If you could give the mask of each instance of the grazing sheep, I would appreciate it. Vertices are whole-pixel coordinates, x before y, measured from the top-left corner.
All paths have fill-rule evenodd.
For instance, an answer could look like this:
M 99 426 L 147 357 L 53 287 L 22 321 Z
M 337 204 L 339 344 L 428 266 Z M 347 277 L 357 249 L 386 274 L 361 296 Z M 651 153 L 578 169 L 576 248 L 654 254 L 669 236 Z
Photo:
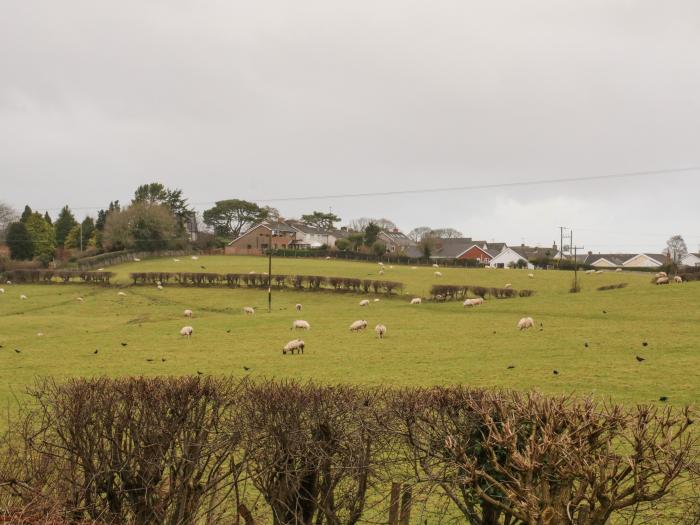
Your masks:
M 162 290 L 164 289 L 162 285 L 160 284 L 158 284 L 157 287 L 158 290 Z
M 193 327 L 189 326 L 184 326 L 180 331 L 180 335 L 182 336 L 191 337 L 193 333 Z
M 376 302 L 380 302 L 380 299 L 378 298 L 376 298 L 372 301 Z
M 257 273 L 255 271 L 251 271 L 250 270 L 249 275 L 253 275 Z
M 121 296 L 126 296 L 127 294 L 121 291 L 116 295 Z
M 382 339 L 386 333 L 387 329 L 385 325 L 381 324 L 377 324 L 375 328 L 375 331 L 379 338 Z
M 435 263 L 431 266 L 434 268 L 439 268 L 439 265 L 436 263 Z
M 412 298 L 410 302 L 411 305 L 421 304 L 422 303 L 422 299 L 420 298 Z
M 595 274 L 596 272 L 596 270 L 590 269 L 591 270 L 587 270 L 586 273 L 587 274 L 592 275 L 590 274 Z
M 180 262 L 180 259 L 175 258 L 174 257 L 173 262 Z
M 382 270 L 380 269 L 378 273 L 380 275 L 384 275 L 384 270 Z
M 0 294 L 4 294 L 5 292 L 4 288 L 0 288 Z
M 535 277 L 533 273 L 529 273 L 531 274 L 528 274 L 528 276 L 531 280 L 532 279 Z
M 618 273 L 623 271 L 622 268 L 618 268 L 614 271 L 618 272 Z
M 300 339 L 295 339 L 290 341 L 284 346 L 282 351 L 285 356 L 289 351 L 293 356 L 294 352 L 303 354 L 305 345 L 304 341 Z
M 84 300 L 84 298 L 82 297 L 77 297 L 76 300 L 80 302 L 83 302 Z
M 188 318 L 192 318 L 193 314 L 193 311 L 190 309 L 186 309 L 185 311 L 184 309 L 183 315 Z
M 247 306 L 242 309 L 244 314 L 249 315 L 254 315 L 255 311 L 253 307 Z
M 38 332 L 36 335 L 39 337 L 43 337 L 44 335 L 44 333 L 42 332 Z
M 394 269 L 393 265 L 391 265 L 390 264 L 389 269 Z
M 411 268 L 412 270 L 416 270 L 418 268 L 416 266 L 412 266 Z
M 442 277 L 442 273 L 439 271 L 435 271 L 434 274 L 435 277 L 437 278 Z
M 464 307 L 469 307 L 482 305 L 484 303 L 484 299 L 480 297 L 476 297 L 478 298 L 469 299 L 465 300 L 463 304 Z
M 669 284 L 669 281 L 668 277 L 658 277 L 656 280 L 656 284 L 659 285 L 665 285 Z
M 197 260 L 200 258 L 197 256 L 192 256 L 191 259 L 193 260 Z
M 349 327 L 350 331 L 356 332 L 362 330 L 364 330 L 367 326 L 367 321 L 365 320 L 358 320 L 354 322 Z
M 370 301 L 366 299 L 359 301 L 359 305 L 362 307 L 367 306 L 370 304 Z
M 97 272 L 98 271 L 104 271 L 104 268 L 98 268 Z
M 446 297 L 441 294 L 436 294 L 435 297 L 435 301 L 438 302 L 444 302 Z
M 682 277 L 677 275 L 677 276 L 674 277 L 674 282 L 677 283 L 683 283 L 683 279 Z
M 505 284 L 504 288 L 508 289 L 512 288 L 512 284 L 510 283 L 506 283 L 508 284 Z
M 292 329 L 301 329 L 308 330 L 310 329 L 310 325 L 307 321 L 303 320 L 295 320 L 292 324 L 291 330 Z
M 662 271 L 663 272 L 658 272 L 656 275 L 657 278 L 668 277 L 667 273 Z
M 534 327 L 534 320 L 530 317 L 524 317 L 526 318 L 521 318 L 517 325 L 518 329 L 522 331 L 530 328 Z
M 326 256 L 325 260 L 331 260 L 331 257 L 330 256 Z
M 20 300 L 26 300 L 29 298 L 26 295 L 22 294 L 20 296 Z
M 380 266 L 384 266 L 384 263 L 380 261 L 379 263 L 378 261 L 378 265 Z
M 9 280 L 7 280 L 6 283 L 7 285 L 11 285 L 13 283 Z
M 295 306 L 296 311 L 301 311 L 302 309 L 302 304 L 298 303 Z

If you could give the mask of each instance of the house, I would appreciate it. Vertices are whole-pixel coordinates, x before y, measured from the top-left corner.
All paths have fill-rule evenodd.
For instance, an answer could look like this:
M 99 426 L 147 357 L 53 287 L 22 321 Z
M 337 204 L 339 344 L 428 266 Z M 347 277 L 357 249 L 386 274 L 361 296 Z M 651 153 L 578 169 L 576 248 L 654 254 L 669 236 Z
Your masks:
M 442 259 L 471 260 L 476 261 L 481 264 L 488 264 L 494 256 L 501 252 L 506 247 L 506 243 L 488 243 L 485 241 L 476 241 L 471 238 L 453 238 L 449 239 L 437 239 L 431 259 Z
M 227 255 L 263 255 L 268 248 L 270 243 L 270 234 L 272 233 L 271 243 L 273 249 L 283 249 L 293 247 L 296 240 L 297 231 L 285 223 L 280 221 L 264 221 L 252 227 L 228 244 L 223 252 Z
M 588 252 L 588 254 L 582 263 L 584 266 L 588 266 L 596 268 L 619 268 L 623 267 L 624 263 L 634 257 L 635 257 L 635 254 L 594 254 L 592 252 Z
M 668 256 L 663 254 L 650 254 L 642 253 L 632 257 L 623 263 L 623 268 L 658 268 L 671 261 Z
M 494 268 L 508 268 L 516 266 L 523 266 L 529 269 L 534 269 L 534 265 L 530 263 L 528 259 L 524 254 L 526 253 L 524 249 L 525 247 L 516 248 L 508 247 L 504 247 L 504 249 L 490 260 L 489 265 Z
M 297 232 L 295 245 L 299 247 L 310 248 L 319 248 L 324 245 L 330 247 L 334 247 L 337 239 L 341 237 L 337 230 L 325 230 L 309 225 L 297 220 L 288 220 L 284 222 Z
M 377 240 L 385 244 L 388 253 L 407 255 L 414 252 L 413 248 L 417 247 L 416 243 L 397 229 L 389 231 L 382 230 L 377 236 Z
M 684 266 L 693 268 L 700 267 L 700 253 L 695 254 L 689 253 L 681 259 L 681 265 Z

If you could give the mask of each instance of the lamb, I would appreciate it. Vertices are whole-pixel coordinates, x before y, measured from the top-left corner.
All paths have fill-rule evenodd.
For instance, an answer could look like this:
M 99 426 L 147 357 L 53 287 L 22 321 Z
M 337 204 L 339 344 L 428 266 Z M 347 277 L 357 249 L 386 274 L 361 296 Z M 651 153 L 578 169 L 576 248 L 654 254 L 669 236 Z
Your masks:
M 669 284 L 669 278 L 667 277 L 658 277 L 656 280 L 656 284 L 659 285 L 665 285 Z
M 370 304 L 370 301 L 366 299 L 359 301 L 359 305 L 362 307 L 367 306 Z
M 80 302 L 83 302 L 84 300 L 84 298 L 82 297 L 77 297 L 76 300 Z
M 373 300 L 376 304 L 376 302 L 380 302 L 380 299 L 378 298 L 376 298 Z
M 380 266 L 384 266 L 384 263 L 380 261 L 379 263 L 378 261 L 378 265 Z
M 395 266 L 391 265 L 390 264 L 389 269 L 394 269 L 394 267 Z
M 384 275 L 384 270 L 379 269 L 381 270 L 377 273 L 380 275 Z
M 193 260 L 197 260 L 200 258 L 197 256 L 192 256 L 191 259 Z
M 193 311 L 190 309 L 185 309 L 183 313 L 184 317 L 191 318 L 192 318 L 193 314 Z
M 193 333 L 193 327 L 189 326 L 184 326 L 180 331 L 180 335 L 182 336 L 191 337 Z
M 510 283 L 506 283 L 508 284 L 505 284 L 504 288 L 508 289 L 512 288 L 512 284 Z
M 677 275 L 677 276 L 674 277 L 674 282 L 677 283 L 682 283 L 684 282 L 682 277 Z
M 530 317 L 524 317 L 518 322 L 517 326 L 520 331 L 525 330 L 533 327 L 534 325 L 534 320 Z
M 623 271 L 622 268 L 618 268 L 614 271 L 618 272 L 618 273 Z
M 434 268 L 439 268 L 439 265 L 436 263 L 435 263 L 431 266 Z
M 121 291 L 116 295 L 121 296 L 126 296 L 127 294 Z
M 29 298 L 26 295 L 22 294 L 20 296 L 20 300 L 26 300 Z
M 296 311 L 301 311 L 302 309 L 302 304 L 298 303 L 295 306 Z
M 668 277 L 667 273 L 662 271 L 663 272 L 658 272 L 656 275 L 657 278 Z
M 535 277 L 533 273 L 529 273 L 531 274 L 528 274 L 528 276 L 531 280 L 532 279 Z
M 299 329 L 308 330 L 310 329 L 310 325 L 307 321 L 303 320 L 296 320 L 294 321 L 293 321 L 291 329 Z
M 141 262 L 141 259 L 139 258 L 134 257 L 133 261 L 136 262 Z
M 331 257 L 330 256 L 326 256 L 325 260 L 331 260 Z
M 162 285 L 160 284 L 158 284 L 157 287 L 158 290 L 162 290 L 164 289 Z
M 442 273 L 439 271 L 435 271 L 434 274 L 435 277 L 437 278 L 442 277 Z
M 413 305 L 421 304 L 422 303 L 422 299 L 420 298 L 413 298 L 412 300 L 411 298 L 410 304 Z
M 5 292 L 4 288 L 0 288 L 0 294 L 4 294 Z
M 175 258 L 174 257 L 173 262 L 180 262 L 180 259 Z
M 254 315 L 255 313 L 254 307 L 246 306 L 243 309 L 243 313 L 247 315 Z
M 349 329 L 353 332 L 357 332 L 361 330 L 364 330 L 367 326 L 367 321 L 365 320 L 357 320 L 350 325 Z
M 381 324 L 377 324 L 375 328 L 375 331 L 379 338 L 382 339 L 386 333 L 387 329 L 385 325 Z
M 295 339 L 290 341 L 283 347 L 282 352 L 285 356 L 289 351 L 293 356 L 295 352 L 303 354 L 305 345 L 304 341 L 300 339 Z

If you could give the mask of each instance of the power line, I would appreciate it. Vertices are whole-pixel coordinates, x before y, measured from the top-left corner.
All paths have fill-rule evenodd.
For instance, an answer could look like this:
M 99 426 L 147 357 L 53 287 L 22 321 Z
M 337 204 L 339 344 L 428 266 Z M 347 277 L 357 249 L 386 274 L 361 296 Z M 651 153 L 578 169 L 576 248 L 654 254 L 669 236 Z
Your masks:
M 674 174 L 681 174 L 700 171 L 700 165 L 686 167 L 641 171 L 562 178 L 540 179 L 533 180 L 446 187 L 437 187 L 417 189 L 353 193 L 346 193 L 304 196 L 247 199 L 253 202 L 287 202 L 332 199 L 345 199 L 389 196 L 412 195 L 451 192 L 509 188 L 563 184 L 581 182 L 587 182 L 631 178 L 636 178 L 655 175 Z M 100 209 L 104 206 L 82 206 L 70 208 L 74 210 L 91 210 Z M 192 206 L 202 206 L 214 204 L 216 200 L 203 202 L 188 203 Z M 40 208 L 49 211 L 56 211 L 62 208 Z

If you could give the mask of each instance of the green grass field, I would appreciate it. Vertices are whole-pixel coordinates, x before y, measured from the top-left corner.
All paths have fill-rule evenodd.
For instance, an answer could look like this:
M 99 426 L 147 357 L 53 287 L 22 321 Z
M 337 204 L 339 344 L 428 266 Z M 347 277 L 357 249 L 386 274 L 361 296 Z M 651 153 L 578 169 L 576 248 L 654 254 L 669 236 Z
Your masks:
M 464 383 L 475 386 L 494 386 L 557 393 L 591 394 L 627 403 L 654 402 L 663 394 L 674 404 L 696 403 L 700 394 L 700 283 L 652 287 L 649 274 L 631 273 L 580 274 L 584 290 L 579 294 L 568 294 L 573 275 L 569 272 L 535 271 L 535 279 L 528 279 L 528 271 L 442 268 L 441 283 L 530 288 L 537 292 L 534 297 L 486 301 L 482 307 L 465 310 L 459 302 L 409 305 L 412 295 L 426 296 L 434 281 L 433 268 L 396 266 L 379 277 L 377 264 L 303 259 L 275 259 L 272 272 L 392 279 L 406 283 L 405 293 L 360 308 L 361 295 L 321 292 L 273 291 L 273 312 L 267 313 L 267 293 L 261 290 L 182 288 L 172 284 L 159 291 L 154 287 L 130 286 L 129 271 L 195 271 L 230 272 L 266 271 L 268 260 L 258 257 L 202 257 L 198 260 L 155 259 L 111 268 L 127 296 L 117 296 L 117 288 L 82 285 L 5 285 L 0 297 L 0 402 L 7 407 L 38 376 L 151 375 L 196 373 L 313 379 L 318 381 L 392 385 Z M 297 335 L 308 344 L 304 355 L 281 355 L 282 346 Z M 522 316 L 533 316 L 538 327 L 521 334 L 515 326 Z M 290 331 L 292 320 L 300 318 L 311 322 L 311 331 L 295 334 Z M 348 327 L 355 319 L 367 319 L 370 328 L 364 333 L 350 333 Z M 595 287 L 618 282 L 630 283 L 626 289 L 598 292 Z M 388 326 L 387 338 L 379 340 L 371 329 L 379 322 Z M 191 324 L 196 332 L 190 341 L 178 335 L 181 326 Z M 255 316 L 244 316 L 240 309 L 247 305 L 259 307 Z M 181 316 L 185 307 L 195 310 L 191 322 Z M 293 309 L 297 301 L 305 305 L 301 315 Z M 635 355 L 647 360 L 638 364 Z

